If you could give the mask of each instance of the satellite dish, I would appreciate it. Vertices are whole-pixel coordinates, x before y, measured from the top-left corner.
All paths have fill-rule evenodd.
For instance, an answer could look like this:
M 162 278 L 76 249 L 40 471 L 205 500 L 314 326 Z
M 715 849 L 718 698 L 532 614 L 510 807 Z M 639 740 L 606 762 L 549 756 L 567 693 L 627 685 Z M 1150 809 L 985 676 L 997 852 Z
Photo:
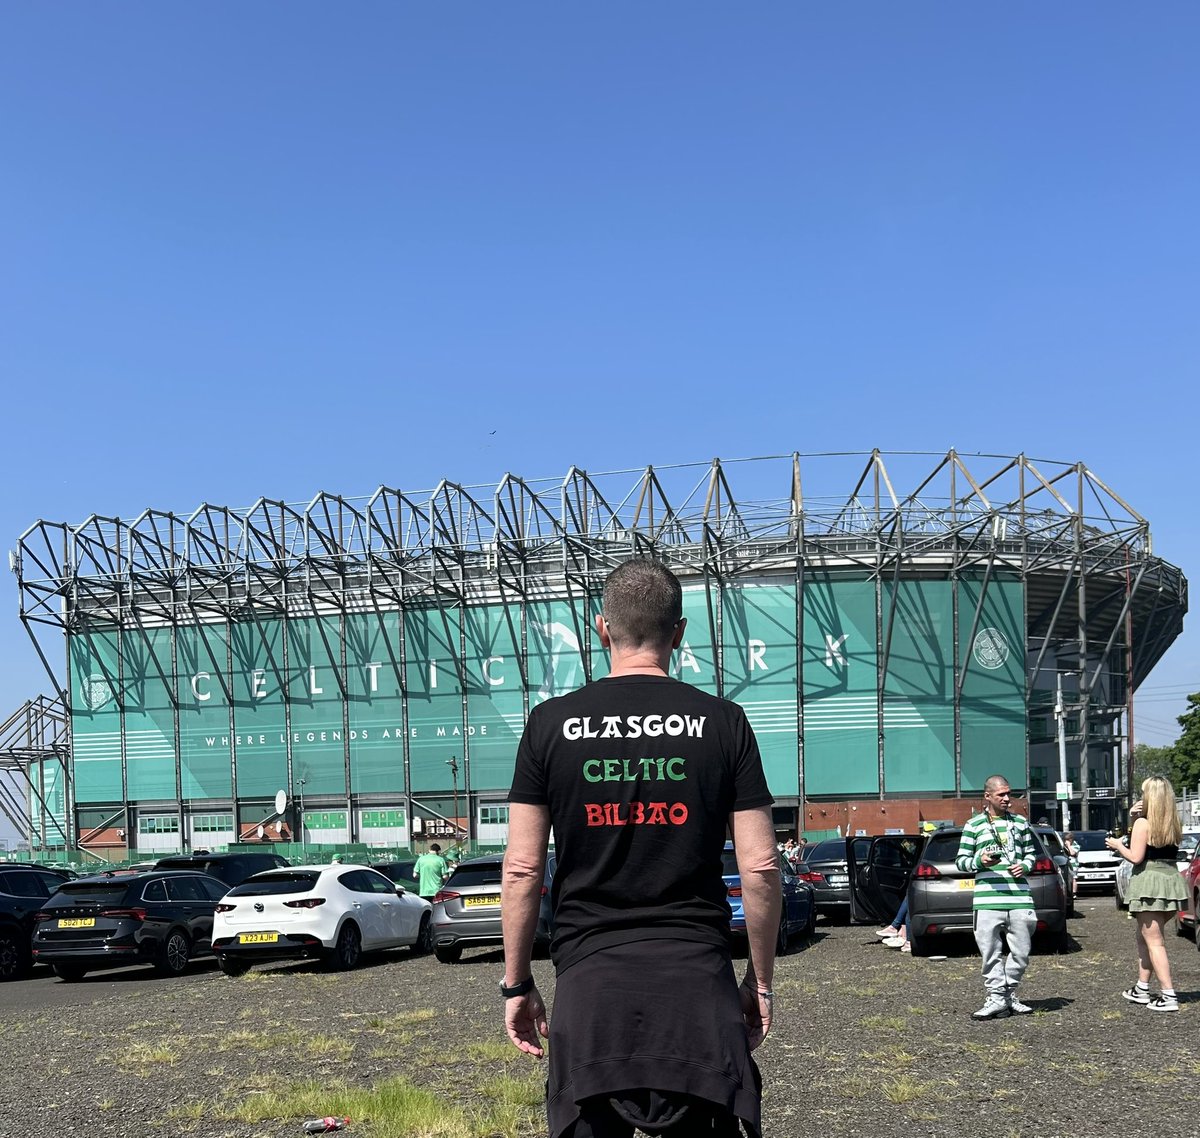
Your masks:
M 283 813 L 287 805 L 287 793 L 283 788 L 276 792 L 274 803 L 276 813 Z
M 257 835 L 259 839 L 263 839 L 265 836 L 265 830 L 264 826 L 260 824 L 257 828 Z

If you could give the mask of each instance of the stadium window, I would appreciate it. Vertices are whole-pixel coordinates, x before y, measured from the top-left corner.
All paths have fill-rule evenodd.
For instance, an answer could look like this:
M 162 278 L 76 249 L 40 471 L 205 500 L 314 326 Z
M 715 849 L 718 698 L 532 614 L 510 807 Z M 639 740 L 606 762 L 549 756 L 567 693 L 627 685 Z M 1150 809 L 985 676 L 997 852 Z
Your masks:
M 507 825 L 509 821 L 509 808 L 506 804 L 502 806 L 480 806 L 479 823 L 483 825 Z

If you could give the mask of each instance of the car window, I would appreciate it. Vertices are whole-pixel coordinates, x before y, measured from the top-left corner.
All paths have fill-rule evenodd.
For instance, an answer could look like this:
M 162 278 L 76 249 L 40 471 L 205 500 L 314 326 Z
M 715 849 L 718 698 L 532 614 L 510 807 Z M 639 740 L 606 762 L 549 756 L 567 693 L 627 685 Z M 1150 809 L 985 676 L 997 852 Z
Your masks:
M 449 887 L 492 886 L 501 884 L 501 867 L 499 863 L 481 865 L 459 866 L 452 874 L 446 884 Z
M 230 890 L 227 895 L 233 897 L 269 896 L 308 892 L 313 890 L 319 876 L 318 872 L 300 870 L 281 874 L 272 873 L 250 878 Z
M 199 878 L 192 876 L 173 878 L 167 880 L 168 893 L 172 901 L 207 901 L 208 897 L 201 887 Z
M 805 861 L 846 860 L 846 845 L 844 839 L 833 839 L 820 842 L 813 846 L 806 847 Z M 855 848 L 856 856 L 858 855 L 858 844 Z
M 1051 854 L 1055 856 L 1065 856 L 1065 850 L 1061 839 L 1058 833 L 1053 831 L 1037 831 L 1037 835 Z
M 373 892 L 370 884 L 366 881 L 364 872 L 360 870 L 352 870 L 339 875 L 337 879 L 344 888 L 356 892 Z
M 909 868 L 916 864 L 918 845 L 916 838 L 898 841 L 881 841 L 875 845 L 874 858 L 874 865 L 879 867 L 898 868 Z M 855 855 L 858 860 L 858 846 L 855 842 Z
M 1106 850 L 1105 840 L 1108 835 L 1105 831 L 1086 831 L 1075 834 L 1076 845 L 1083 851 L 1094 852 Z
M 207 877 L 200 877 L 196 879 L 199 883 L 207 898 L 214 901 L 220 901 L 229 891 L 229 886 L 218 879 Z
M 143 899 L 150 902 L 167 902 L 167 893 L 165 881 L 161 879 L 157 879 L 147 883 L 142 894 Z
M 54 895 L 52 899 L 57 905 L 65 906 L 94 905 L 118 905 L 124 902 L 127 888 L 126 883 L 105 881 L 66 882 Z
M 925 863 L 953 863 L 956 857 L 960 842 L 960 834 L 956 833 L 939 834 L 935 833 L 928 839 L 922 859 Z
M 0 890 L 13 896 L 42 899 L 48 897 L 53 890 L 48 888 L 40 875 L 30 872 L 8 872 L 0 875 Z M 54 884 L 61 884 L 61 879 Z
M 736 856 L 736 851 L 732 850 L 724 850 L 722 853 L 722 872 L 723 876 L 737 876 L 739 873 Z
M 396 891 L 396 885 L 382 874 L 369 870 L 361 870 L 360 873 L 369 891 L 377 893 L 395 895 Z

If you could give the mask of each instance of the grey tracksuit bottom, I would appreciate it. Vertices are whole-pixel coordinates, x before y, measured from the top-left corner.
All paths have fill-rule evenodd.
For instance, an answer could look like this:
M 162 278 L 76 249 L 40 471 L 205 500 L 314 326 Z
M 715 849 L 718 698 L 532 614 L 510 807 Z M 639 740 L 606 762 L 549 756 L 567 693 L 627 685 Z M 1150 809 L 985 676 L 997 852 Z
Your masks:
M 982 973 L 987 993 L 1002 996 L 1013 991 L 1020 982 L 1027 967 L 1037 918 L 1034 909 L 992 910 L 978 909 L 973 912 L 974 935 L 982 958 Z M 1008 955 L 1004 956 L 1002 951 L 1005 938 L 1008 946 Z

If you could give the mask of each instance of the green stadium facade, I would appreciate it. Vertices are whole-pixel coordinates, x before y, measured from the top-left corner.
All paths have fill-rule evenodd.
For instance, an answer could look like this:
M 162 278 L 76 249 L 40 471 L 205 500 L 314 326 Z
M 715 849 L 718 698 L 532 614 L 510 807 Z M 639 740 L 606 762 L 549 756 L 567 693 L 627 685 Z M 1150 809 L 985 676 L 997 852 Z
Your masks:
M 759 458 L 527 482 L 510 474 L 490 489 L 445 483 L 421 494 L 383 488 L 364 500 L 323 494 L 303 507 L 264 499 L 245 511 L 205 505 L 187 516 L 150 510 L 131 521 L 93 517 L 78 525 L 39 521 L 22 536 L 14 560 L 24 621 L 60 694 L 43 708 L 62 728 L 11 764 L 26 779 L 30 840 L 45 851 L 84 849 L 114 859 L 248 842 L 276 842 L 313 850 L 419 847 L 434 838 L 478 847 L 504 844 L 514 750 L 530 707 L 607 672 L 593 624 L 605 575 L 629 556 L 659 557 L 683 578 L 687 636 L 673 663 L 676 676 L 743 704 L 761 744 L 781 834 L 913 828 L 922 819 L 962 820 L 976 805 L 985 777 L 1002 772 L 1036 815 L 1053 815 L 1064 765 L 1073 826 L 1110 827 L 1128 799 L 1133 693 L 1181 629 L 1188 601 L 1183 573 L 1152 553 L 1149 524 L 1084 465 L 1012 457 L 870 453 Z M 646 757 L 670 757 L 680 723 L 645 724 Z

